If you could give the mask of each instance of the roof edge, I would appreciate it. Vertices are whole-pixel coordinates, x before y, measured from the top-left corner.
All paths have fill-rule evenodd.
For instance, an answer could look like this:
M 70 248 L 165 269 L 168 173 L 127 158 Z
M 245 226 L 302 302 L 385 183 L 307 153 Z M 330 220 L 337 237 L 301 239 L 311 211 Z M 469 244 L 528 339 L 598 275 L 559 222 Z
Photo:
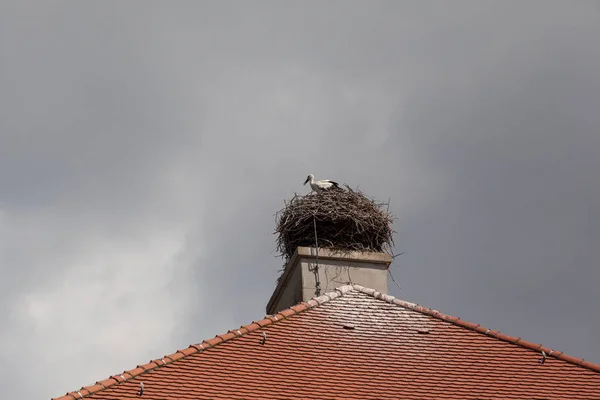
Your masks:
M 175 352 L 158 359 L 150 360 L 147 364 L 139 365 L 135 369 L 127 370 L 120 374 L 113 375 L 103 381 L 98 381 L 92 385 L 82 387 L 78 390 L 67 392 L 65 395 L 50 399 L 53 400 L 78 400 L 99 392 L 124 382 L 129 381 L 155 369 L 168 365 L 193 354 L 203 352 L 220 344 L 263 328 L 269 326 L 327 302 L 341 296 L 354 289 L 351 285 L 346 285 L 326 294 L 312 299 L 306 302 L 299 303 L 274 315 L 268 315 L 261 320 L 250 323 L 235 330 L 231 330 L 224 334 L 218 335 L 211 339 L 205 340 L 200 343 L 191 345 L 187 348 Z
M 542 345 L 523 340 L 519 337 L 504 334 L 497 330 L 491 330 L 480 325 L 462 320 L 458 317 L 450 316 L 435 310 L 402 300 L 398 299 L 393 296 L 381 293 L 371 289 L 356 285 L 350 285 L 353 289 L 382 300 L 435 318 L 497 339 L 506 342 L 528 349 L 538 352 L 544 352 L 546 356 L 555 358 L 577 366 L 583 367 L 600 373 L 600 365 L 592 363 L 583 359 L 570 356 L 561 351 L 549 348 Z
M 544 351 L 547 356 L 600 373 L 600 365 L 586 361 L 582 358 L 573 357 L 559 351 L 523 340 L 521 338 L 503 334 L 496 330 L 490 330 L 478 324 L 468 322 L 456 317 L 443 314 L 438 311 L 421 306 L 415 303 L 411 303 L 360 285 L 354 284 L 340 286 L 333 291 L 307 301 L 299 303 L 274 315 L 268 315 L 262 319 L 220 335 L 197 344 L 192 344 L 187 348 L 154 360 L 103 380 L 75 391 L 68 392 L 64 395 L 50 400 L 78 400 L 124 382 L 137 378 L 145 373 L 177 361 L 193 354 L 203 352 L 220 344 L 264 328 L 342 296 L 351 291 L 355 290 L 380 300 L 406 308 L 435 318 L 521 347 L 539 352 Z

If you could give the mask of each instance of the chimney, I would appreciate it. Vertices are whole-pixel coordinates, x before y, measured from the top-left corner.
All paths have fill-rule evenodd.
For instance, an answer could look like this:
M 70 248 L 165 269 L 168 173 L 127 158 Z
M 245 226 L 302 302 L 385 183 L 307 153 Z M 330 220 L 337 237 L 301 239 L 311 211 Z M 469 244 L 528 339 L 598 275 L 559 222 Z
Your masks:
M 317 250 L 313 247 L 297 247 L 286 266 L 274 292 L 269 301 L 266 308 L 267 314 L 274 314 L 298 303 L 329 292 L 342 285 L 351 283 L 360 285 L 374 289 L 387 295 L 387 279 L 388 269 L 392 261 L 391 255 L 381 252 L 363 252 L 355 251 L 337 252 L 322 247 Z

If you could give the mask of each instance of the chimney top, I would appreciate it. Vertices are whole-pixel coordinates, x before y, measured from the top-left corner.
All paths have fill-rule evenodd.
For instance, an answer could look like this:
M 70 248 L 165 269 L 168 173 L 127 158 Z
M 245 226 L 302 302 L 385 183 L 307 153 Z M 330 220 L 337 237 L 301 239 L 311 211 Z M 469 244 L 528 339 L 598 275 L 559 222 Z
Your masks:
M 387 277 L 388 269 L 392 261 L 392 255 L 382 252 L 340 251 L 323 248 L 317 249 L 313 247 L 298 247 L 290 258 L 266 307 L 267 314 L 274 314 L 283 309 L 288 308 L 298 303 L 329 292 L 340 286 L 350 283 L 359 284 L 376 290 L 387 295 Z

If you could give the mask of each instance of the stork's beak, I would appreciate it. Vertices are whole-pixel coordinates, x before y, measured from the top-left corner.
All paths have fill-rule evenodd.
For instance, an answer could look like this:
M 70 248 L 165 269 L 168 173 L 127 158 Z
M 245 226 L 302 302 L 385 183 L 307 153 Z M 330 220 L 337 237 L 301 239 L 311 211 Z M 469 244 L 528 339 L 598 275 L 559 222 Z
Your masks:
M 311 177 L 307 177 L 307 178 L 304 183 L 303 185 L 304 185 L 309 182 L 310 178 Z

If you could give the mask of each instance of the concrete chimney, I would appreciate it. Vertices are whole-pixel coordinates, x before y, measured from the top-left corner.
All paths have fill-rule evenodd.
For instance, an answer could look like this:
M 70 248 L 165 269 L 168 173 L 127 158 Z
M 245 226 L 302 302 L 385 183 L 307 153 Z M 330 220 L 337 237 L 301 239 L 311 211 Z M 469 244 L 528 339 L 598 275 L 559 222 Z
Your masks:
M 350 283 L 357 284 L 374 289 L 387 295 L 387 279 L 388 269 L 392 261 L 391 254 L 376 252 L 338 252 L 321 248 L 317 251 L 314 247 L 298 247 L 286 266 L 279 282 L 266 307 L 267 314 L 274 314 L 303 301 L 307 301 L 314 297 L 331 291 L 340 286 Z

